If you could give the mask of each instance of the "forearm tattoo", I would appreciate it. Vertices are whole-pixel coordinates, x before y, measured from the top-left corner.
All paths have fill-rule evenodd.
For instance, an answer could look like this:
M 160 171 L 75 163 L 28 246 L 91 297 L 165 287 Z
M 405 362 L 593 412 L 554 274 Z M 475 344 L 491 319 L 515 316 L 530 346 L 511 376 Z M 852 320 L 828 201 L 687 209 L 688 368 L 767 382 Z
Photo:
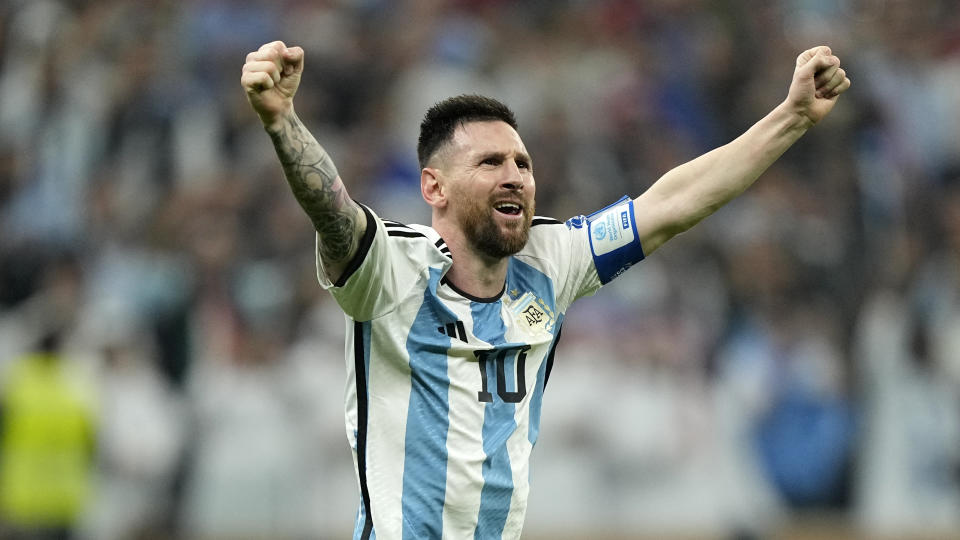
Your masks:
M 322 260 L 328 263 L 346 262 L 354 250 L 361 232 L 356 204 L 350 199 L 334 164 L 329 155 L 314 138 L 296 115 L 289 115 L 279 130 L 268 132 L 273 142 L 287 180 L 295 197 L 312 221 L 319 235 L 319 249 Z

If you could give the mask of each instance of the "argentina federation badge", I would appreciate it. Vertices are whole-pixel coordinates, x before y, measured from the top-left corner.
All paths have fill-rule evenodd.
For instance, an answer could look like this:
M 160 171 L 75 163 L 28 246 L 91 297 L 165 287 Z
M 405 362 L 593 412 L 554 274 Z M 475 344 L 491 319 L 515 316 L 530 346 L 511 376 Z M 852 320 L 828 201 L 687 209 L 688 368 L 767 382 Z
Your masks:
M 531 292 L 527 291 L 521 295 L 511 299 L 507 307 L 518 328 L 531 335 L 551 334 L 556 322 L 556 315 L 549 307 L 546 302 L 539 298 Z

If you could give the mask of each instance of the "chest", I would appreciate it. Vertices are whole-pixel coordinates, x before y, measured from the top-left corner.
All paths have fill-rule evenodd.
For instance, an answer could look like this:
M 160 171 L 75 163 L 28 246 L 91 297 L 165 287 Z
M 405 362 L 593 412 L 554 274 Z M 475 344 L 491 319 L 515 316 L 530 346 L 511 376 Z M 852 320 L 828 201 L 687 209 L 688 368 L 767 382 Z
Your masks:
M 409 299 L 397 315 L 398 327 L 408 330 L 390 340 L 399 348 L 396 357 L 405 357 L 408 361 L 395 367 L 408 373 L 414 383 L 421 382 L 432 387 L 447 387 L 451 393 L 469 393 L 472 403 L 521 403 L 530 392 L 538 379 L 559 329 L 560 316 L 554 309 L 555 301 L 550 291 L 508 283 L 503 294 L 495 300 L 486 302 L 471 300 L 442 285 L 423 291 L 421 297 Z

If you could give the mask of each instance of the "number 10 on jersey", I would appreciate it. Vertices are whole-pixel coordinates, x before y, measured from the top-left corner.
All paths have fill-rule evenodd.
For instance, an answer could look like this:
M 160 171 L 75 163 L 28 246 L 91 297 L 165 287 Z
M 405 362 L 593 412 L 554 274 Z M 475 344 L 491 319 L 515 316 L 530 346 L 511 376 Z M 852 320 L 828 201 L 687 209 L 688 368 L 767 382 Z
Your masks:
M 525 366 L 526 352 L 530 349 L 530 345 L 521 346 L 523 347 L 481 350 L 473 351 L 478 360 L 478 364 L 481 376 L 481 389 L 478 393 L 478 401 L 483 402 L 493 402 L 493 397 L 488 388 L 487 366 L 490 361 L 496 365 L 496 385 L 497 395 L 506 403 L 520 403 L 526 394 L 525 375 Z M 505 366 L 507 354 L 516 354 L 515 366 L 516 370 L 516 391 L 508 391 L 506 387 Z

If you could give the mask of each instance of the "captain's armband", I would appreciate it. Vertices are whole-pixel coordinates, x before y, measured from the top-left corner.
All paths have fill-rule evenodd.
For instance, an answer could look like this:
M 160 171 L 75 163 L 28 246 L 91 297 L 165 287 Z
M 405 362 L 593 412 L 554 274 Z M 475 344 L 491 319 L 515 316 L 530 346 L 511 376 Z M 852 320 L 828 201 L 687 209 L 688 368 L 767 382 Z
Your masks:
M 605 284 L 614 279 L 634 264 L 643 260 L 644 255 L 636 225 L 633 200 L 625 196 L 614 203 L 587 216 L 580 216 L 567 220 L 566 225 L 570 228 L 586 228 L 594 263 L 601 282 Z

